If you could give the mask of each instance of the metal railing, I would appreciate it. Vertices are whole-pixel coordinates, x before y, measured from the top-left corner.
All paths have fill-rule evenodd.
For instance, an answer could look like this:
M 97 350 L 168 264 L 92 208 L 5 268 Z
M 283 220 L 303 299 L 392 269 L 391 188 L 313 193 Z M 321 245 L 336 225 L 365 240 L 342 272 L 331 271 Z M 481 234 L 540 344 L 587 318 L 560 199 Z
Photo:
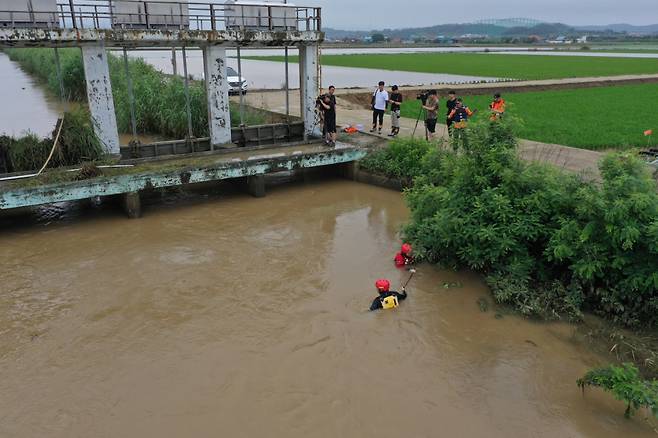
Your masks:
M 299 31 L 322 31 L 321 8 L 315 7 L 294 6 L 285 4 L 241 3 L 224 4 L 177 1 L 99 0 L 56 0 L 56 10 L 33 10 L 30 6 L 32 2 L 26 2 L 25 10 L 0 10 L 0 28 L 24 28 L 123 29 L 193 30 L 216 31 L 226 30 Z

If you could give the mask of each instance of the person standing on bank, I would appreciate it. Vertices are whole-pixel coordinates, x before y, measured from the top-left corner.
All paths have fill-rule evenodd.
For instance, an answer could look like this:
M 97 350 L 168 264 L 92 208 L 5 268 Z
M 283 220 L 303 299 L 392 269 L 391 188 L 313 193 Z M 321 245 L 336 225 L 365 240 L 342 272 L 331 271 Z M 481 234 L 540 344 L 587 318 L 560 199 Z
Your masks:
M 377 122 L 379 122 L 378 133 L 382 134 L 384 116 L 387 106 L 389 100 L 389 96 L 388 92 L 384 89 L 385 83 L 384 81 L 380 81 L 377 88 L 373 94 L 372 99 L 373 119 L 372 128 L 369 132 L 374 133 L 377 129 Z
M 397 85 L 392 85 L 392 92 L 389 101 L 391 104 L 391 124 L 392 128 L 391 133 L 388 137 L 395 137 L 399 134 L 400 130 L 401 105 L 403 98 L 402 94 L 398 91 L 399 89 Z
M 426 116 L 425 123 L 427 131 L 427 141 L 433 141 L 436 131 L 437 120 L 438 116 L 439 104 L 439 100 L 438 95 L 436 90 L 430 90 L 428 93 L 428 97 L 426 101 L 422 107 L 426 112 Z
M 325 143 L 329 146 L 335 146 L 337 128 L 336 125 L 336 109 L 335 98 L 331 93 L 322 96 L 319 102 L 323 113 L 325 139 Z
M 452 127 L 453 121 L 450 117 L 450 115 L 457 105 L 457 100 L 456 91 L 452 90 L 448 92 L 448 99 L 446 103 L 447 112 L 446 115 L 446 124 L 448 131 L 448 135 L 451 136 L 452 134 Z

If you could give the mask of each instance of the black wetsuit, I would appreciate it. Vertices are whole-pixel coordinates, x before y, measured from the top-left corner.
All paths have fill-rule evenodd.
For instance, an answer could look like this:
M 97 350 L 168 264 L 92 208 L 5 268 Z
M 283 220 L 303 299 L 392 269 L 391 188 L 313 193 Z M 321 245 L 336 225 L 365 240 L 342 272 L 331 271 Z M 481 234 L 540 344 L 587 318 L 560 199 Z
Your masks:
M 377 297 L 373 301 L 370 307 L 370 311 L 378 310 L 383 308 L 382 304 L 382 300 L 387 297 L 392 296 L 397 296 L 398 301 L 402 301 L 406 299 L 408 294 L 404 290 L 401 294 L 395 291 L 390 291 L 388 292 L 382 293 Z

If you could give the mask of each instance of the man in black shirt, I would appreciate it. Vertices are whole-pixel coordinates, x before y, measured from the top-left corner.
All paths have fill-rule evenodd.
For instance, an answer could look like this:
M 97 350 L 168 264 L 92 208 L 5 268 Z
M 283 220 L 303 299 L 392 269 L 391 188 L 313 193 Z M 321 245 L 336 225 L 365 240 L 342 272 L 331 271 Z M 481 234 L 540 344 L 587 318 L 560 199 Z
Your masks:
M 335 88 L 333 85 L 329 87 L 329 93 L 323 96 L 320 100 L 320 108 L 323 114 L 324 128 L 323 130 L 326 137 L 325 139 L 325 143 L 330 146 L 335 146 L 337 132 L 336 119 L 336 105 Z
M 399 91 L 398 85 L 392 85 L 392 92 L 390 95 L 389 101 L 391 104 L 391 113 L 392 127 L 391 134 L 389 134 L 389 137 L 395 137 L 399 134 L 400 130 L 401 106 L 403 100 L 403 96 Z
M 452 128 L 453 120 L 449 117 L 450 115 L 457 105 L 457 101 L 456 92 L 451 90 L 448 94 L 448 99 L 446 103 L 447 110 L 446 117 L 446 123 L 448 130 L 449 135 L 452 136 Z

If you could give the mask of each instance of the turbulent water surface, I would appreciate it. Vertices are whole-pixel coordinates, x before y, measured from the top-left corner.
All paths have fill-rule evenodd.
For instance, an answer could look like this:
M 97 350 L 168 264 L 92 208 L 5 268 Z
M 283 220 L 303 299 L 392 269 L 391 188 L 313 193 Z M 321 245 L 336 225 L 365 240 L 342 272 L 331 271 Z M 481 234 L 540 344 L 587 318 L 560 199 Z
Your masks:
M 58 205 L 39 210 L 35 216 L 0 221 L 0 258 L 2 286 L 0 297 L 0 436 L 5 437 L 438 437 L 653 437 L 652 429 L 640 418 L 624 420 L 624 406 L 595 390 L 582 395 L 574 380 L 602 360 L 572 341 L 572 327 L 565 324 L 535 324 L 510 315 L 498 320 L 494 311 L 481 312 L 476 300 L 490 297 L 479 276 L 421 267 L 409 286 L 410 298 L 396 311 L 367 312 L 377 277 L 389 277 L 396 286 L 408 275 L 393 268 L 392 257 L 399 244 L 397 232 L 408 216 L 400 194 L 341 180 L 275 188 L 264 200 L 219 190 L 200 195 L 171 194 L 146 209 L 144 219 L 129 221 L 115 208 Z

